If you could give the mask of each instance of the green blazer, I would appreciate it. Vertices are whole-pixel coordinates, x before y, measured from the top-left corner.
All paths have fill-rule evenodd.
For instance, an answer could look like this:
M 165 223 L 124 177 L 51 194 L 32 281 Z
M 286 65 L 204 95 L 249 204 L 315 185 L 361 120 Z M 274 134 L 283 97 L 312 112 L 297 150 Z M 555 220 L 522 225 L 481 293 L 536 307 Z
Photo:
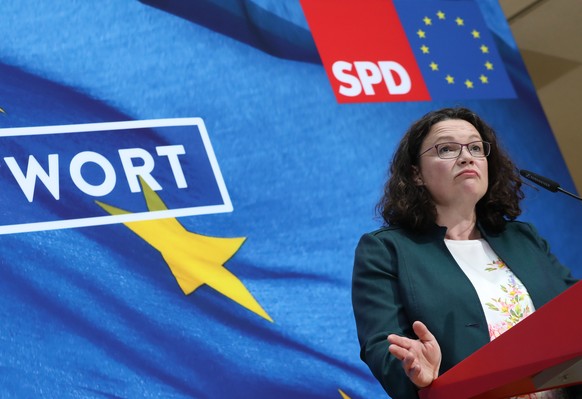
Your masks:
M 390 396 L 395 399 L 409 399 L 418 398 L 417 390 L 405 374 L 399 360 L 390 355 L 386 338 L 390 333 L 413 337 L 412 322 L 419 320 L 426 324 L 439 343 L 442 353 L 440 375 L 490 341 L 486 319 L 476 292 L 471 282 L 457 264 L 444 243 L 446 228 L 435 225 L 433 230 L 425 234 L 412 233 L 399 227 L 386 227 L 362 236 L 356 250 L 352 286 L 352 300 L 361 352 L 360 357 L 368 366 Z M 508 222 L 503 233 L 493 234 L 480 227 L 483 237 L 497 254 L 521 281 L 527 289 L 536 309 L 542 306 L 576 282 L 568 269 L 561 265 L 550 252 L 548 244 L 540 237 L 532 225 L 520 222 Z

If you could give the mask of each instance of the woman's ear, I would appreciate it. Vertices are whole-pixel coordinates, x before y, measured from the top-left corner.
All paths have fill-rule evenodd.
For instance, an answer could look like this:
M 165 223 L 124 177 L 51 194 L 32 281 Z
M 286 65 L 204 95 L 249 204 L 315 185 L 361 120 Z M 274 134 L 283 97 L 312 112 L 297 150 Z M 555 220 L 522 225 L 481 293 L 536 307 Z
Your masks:
M 412 176 L 414 181 L 417 186 L 424 185 L 420 171 L 420 170 L 417 165 L 413 165 L 412 168 Z

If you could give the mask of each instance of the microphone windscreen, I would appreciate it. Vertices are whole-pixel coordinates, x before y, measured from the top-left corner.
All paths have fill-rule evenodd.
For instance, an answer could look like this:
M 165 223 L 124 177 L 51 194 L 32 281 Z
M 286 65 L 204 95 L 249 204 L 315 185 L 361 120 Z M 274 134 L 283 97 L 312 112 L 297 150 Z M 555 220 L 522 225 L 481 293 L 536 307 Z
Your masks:
M 537 174 L 533 172 L 521 169 L 520 171 L 520 175 L 552 192 L 557 192 L 560 186 L 557 182 Z

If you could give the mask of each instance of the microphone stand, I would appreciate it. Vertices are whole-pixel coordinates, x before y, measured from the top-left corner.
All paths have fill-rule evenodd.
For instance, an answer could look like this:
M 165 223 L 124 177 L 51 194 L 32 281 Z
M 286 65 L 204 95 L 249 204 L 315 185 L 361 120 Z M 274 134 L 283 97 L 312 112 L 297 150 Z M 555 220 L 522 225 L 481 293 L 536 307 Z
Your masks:
M 582 201 L 582 198 L 561 188 L 559 184 L 556 182 L 543 176 L 537 174 L 533 172 L 526 170 L 523 169 L 519 170 L 519 174 L 529 180 L 535 183 L 539 186 L 544 188 L 552 192 L 556 192 L 559 191 L 565 194 L 574 198 Z
M 582 201 L 582 198 L 561 188 L 562 187 L 557 187 L 557 190 L 565 194 L 574 198 Z

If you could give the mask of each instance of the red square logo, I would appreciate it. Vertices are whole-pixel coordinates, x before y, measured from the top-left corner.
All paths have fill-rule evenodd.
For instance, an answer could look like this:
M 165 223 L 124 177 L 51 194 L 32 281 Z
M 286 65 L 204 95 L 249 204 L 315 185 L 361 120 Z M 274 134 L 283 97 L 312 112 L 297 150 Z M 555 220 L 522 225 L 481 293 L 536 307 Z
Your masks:
M 427 101 L 431 98 L 420 71 L 393 3 L 388 0 L 369 0 L 365 1 L 343 0 L 300 0 L 302 6 L 327 74 L 339 103 L 370 102 Z

